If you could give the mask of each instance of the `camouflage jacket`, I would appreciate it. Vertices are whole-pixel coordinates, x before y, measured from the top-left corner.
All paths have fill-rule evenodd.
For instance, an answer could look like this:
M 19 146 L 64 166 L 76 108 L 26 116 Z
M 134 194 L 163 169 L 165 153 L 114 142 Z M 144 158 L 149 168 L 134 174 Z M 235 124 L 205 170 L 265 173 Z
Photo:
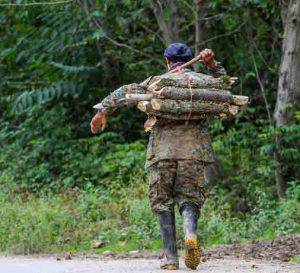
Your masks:
M 184 121 L 171 120 L 157 117 L 157 121 L 151 131 L 147 151 L 146 168 L 161 160 L 173 160 L 190 159 L 208 162 L 212 162 L 214 161 L 210 137 L 208 131 L 207 122 L 203 121 L 190 121 L 187 123 Z M 121 87 L 103 99 L 102 103 L 108 112 L 112 112 L 115 108 L 125 105 L 129 105 L 125 98 L 125 91 L 123 87 Z M 213 77 L 218 77 L 226 74 L 225 70 L 219 63 L 214 69 L 208 71 Z M 149 85 L 156 81 L 168 73 L 161 76 L 150 77 L 140 84 Z M 180 76 L 185 77 L 197 77 L 197 73 L 187 69 L 185 69 Z

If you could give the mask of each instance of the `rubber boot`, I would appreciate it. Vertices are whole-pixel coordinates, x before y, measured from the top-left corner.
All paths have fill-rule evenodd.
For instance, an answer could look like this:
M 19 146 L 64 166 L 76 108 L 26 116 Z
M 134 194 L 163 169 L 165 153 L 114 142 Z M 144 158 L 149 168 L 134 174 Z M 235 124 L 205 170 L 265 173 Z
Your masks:
M 183 224 L 185 236 L 185 251 L 184 258 L 186 266 L 191 269 L 195 270 L 200 263 L 200 247 L 197 235 L 197 221 L 199 217 L 199 209 L 194 205 L 184 204 L 181 210 L 182 220 L 183 218 Z
M 157 216 L 163 243 L 165 257 L 160 266 L 163 269 L 171 270 L 175 270 L 179 268 L 176 240 L 176 234 L 175 219 L 174 212 L 165 211 L 167 212 L 159 213 Z

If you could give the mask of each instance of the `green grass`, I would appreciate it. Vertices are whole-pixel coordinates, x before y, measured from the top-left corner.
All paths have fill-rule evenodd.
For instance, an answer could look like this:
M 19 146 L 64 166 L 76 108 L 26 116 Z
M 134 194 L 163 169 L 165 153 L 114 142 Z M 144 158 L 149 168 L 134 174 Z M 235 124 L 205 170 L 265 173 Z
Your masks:
M 119 198 L 110 198 L 101 195 L 96 187 L 83 190 L 75 189 L 56 194 L 42 194 L 38 196 L 27 192 L 16 192 L 10 186 L 10 176 L 3 174 L 0 177 L 1 186 L 0 197 L 0 252 L 24 254 L 30 253 L 73 252 L 89 252 L 102 253 L 107 250 L 119 253 L 126 253 L 132 250 L 151 251 L 159 251 L 161 247 L 160 239 L 156 221 L 149 208 L 146 191 L 148 186 L 143 182 L 139 183 L 133 192 L 131 187 L 125 188 Z M 222 243 L 245 242 L 255 239 L 272 239 L 278 236 L 300 231 L 299 221 L 299 196 L 300 188 L 295 186 L 291 188 L 285 201 L 274 203 L 270 205 L 267 199 L 263 201 L 261 207 L 254 212 L 236 216 L 233 212 L 231 206 L 221 198 L 222 192 L 217 189 L 213 189 L 212 196 L 206 203 L 202 210 L 202 215 L 199 222 L 199 233 L 205 245 L 209 246 Z M 177 212 L 177 222 L 179 243 L 182 244 L 183 235 L 180 216 Z M 94 250 L 91 243 L 96 240 L 100 240 L 105 243 L 100 249 Z
M 292 257 L 290 260 L 290 262 L 295 263 L 300 263 L 300 255 L 299 255 Z

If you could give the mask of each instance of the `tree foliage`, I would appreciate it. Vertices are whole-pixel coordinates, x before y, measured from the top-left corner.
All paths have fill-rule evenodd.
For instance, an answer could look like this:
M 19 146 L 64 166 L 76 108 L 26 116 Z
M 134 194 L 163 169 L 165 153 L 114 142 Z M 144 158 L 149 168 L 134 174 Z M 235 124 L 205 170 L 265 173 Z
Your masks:
M 85 183 L 91 183 L 104 191 L 112 189 L 113 194 L 118 191 L 108 185 L 116 176 L 121 185 L 131 179 L 129 170 L 134 168 L 136 162 L 135 155 L 145 152 L 139 143 L 145 143 L 146 136 L 142 129 L 143 115 L 134 109 L 122 109 L 120 115 L 111 117 L 106 133 L 100 136 L 92 137 L 89 132 L 89 121 L 93 114 L 92 106 L 114 89 L 123 84 L 140 81 L 151 75 L 162 74 L 165 70 L 162 54 L 166 41 L 154 10 L 153 3 L 158 1 L 143 0 L 135 1 L 87 1 L 80 0 L 59 4 L 28 6 L 24 5 L 0 7 L 0 74 L 0 105 L 1 109 L 0 134 L 0 171 L 8 171 L 13 177 L 17 187 L 22 190 L 37 191 L 50 188 L 57 191 L 64 187 L 84 187 Z M 275 199 L 274 164 L 272 153 L 274 146 L 274 135 L 282 135 L 283 143 L 282 155 L 283 164 L 293 170 L 288 177 L 288 182 L 298 181 L 300 175 L 296 171 L 299 161 L 299 150 L 293 145 L 299 142 L 299 112 L 295 113 L 295 123 L 275 130 L 269 120 L 275 106 L 283 31 L 280 9 L 275 2 L 262 0 L 232 1 L 211 0 L 206 2 L 205 15 L 200 21 L 205 30 L 205 40 L 195 45 L 195 1 L 189 0 L 173 1 L 175 11 L 163 1 L 161 15 L 167 27 L 173 11 L 177 14 L 176 20 L 177 38 L 191 46 L 194 51 L 197 46 L 212 48 L 230 75 L 239 77 L 239 81 L 232 93 L 250 96 L 251 105 L 233 120 L 212 123 L 211 127 L 215 149 L 229 176 L 229 185 L 216 180 L 216 185 L 224 188 L 236 211 L 249 211 L 257 205 L 254 187 Z M 124 153 L 124 161 L 115 158 L 113 153 Z

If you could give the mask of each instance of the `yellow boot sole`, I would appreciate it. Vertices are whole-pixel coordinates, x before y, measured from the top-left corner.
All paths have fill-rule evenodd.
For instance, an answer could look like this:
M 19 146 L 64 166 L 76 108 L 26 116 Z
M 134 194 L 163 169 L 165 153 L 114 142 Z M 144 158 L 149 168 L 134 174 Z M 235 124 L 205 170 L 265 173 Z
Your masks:
M 172 265 L 166 265 L 161 267 L 162 269 L 167 270 L 178 270 L 179 268 L 179 263 Z
M 185 256 L 184 254 L 185 265 L 189 268 L 195 270 L 200 263 L 200 248 L 197 237 L 190 237 L 185 240 Z
M 179 269 L 179 266 L 175 265 L 169 265 L 165 266 L 161 269 L 168 270 L 175 270 Z

